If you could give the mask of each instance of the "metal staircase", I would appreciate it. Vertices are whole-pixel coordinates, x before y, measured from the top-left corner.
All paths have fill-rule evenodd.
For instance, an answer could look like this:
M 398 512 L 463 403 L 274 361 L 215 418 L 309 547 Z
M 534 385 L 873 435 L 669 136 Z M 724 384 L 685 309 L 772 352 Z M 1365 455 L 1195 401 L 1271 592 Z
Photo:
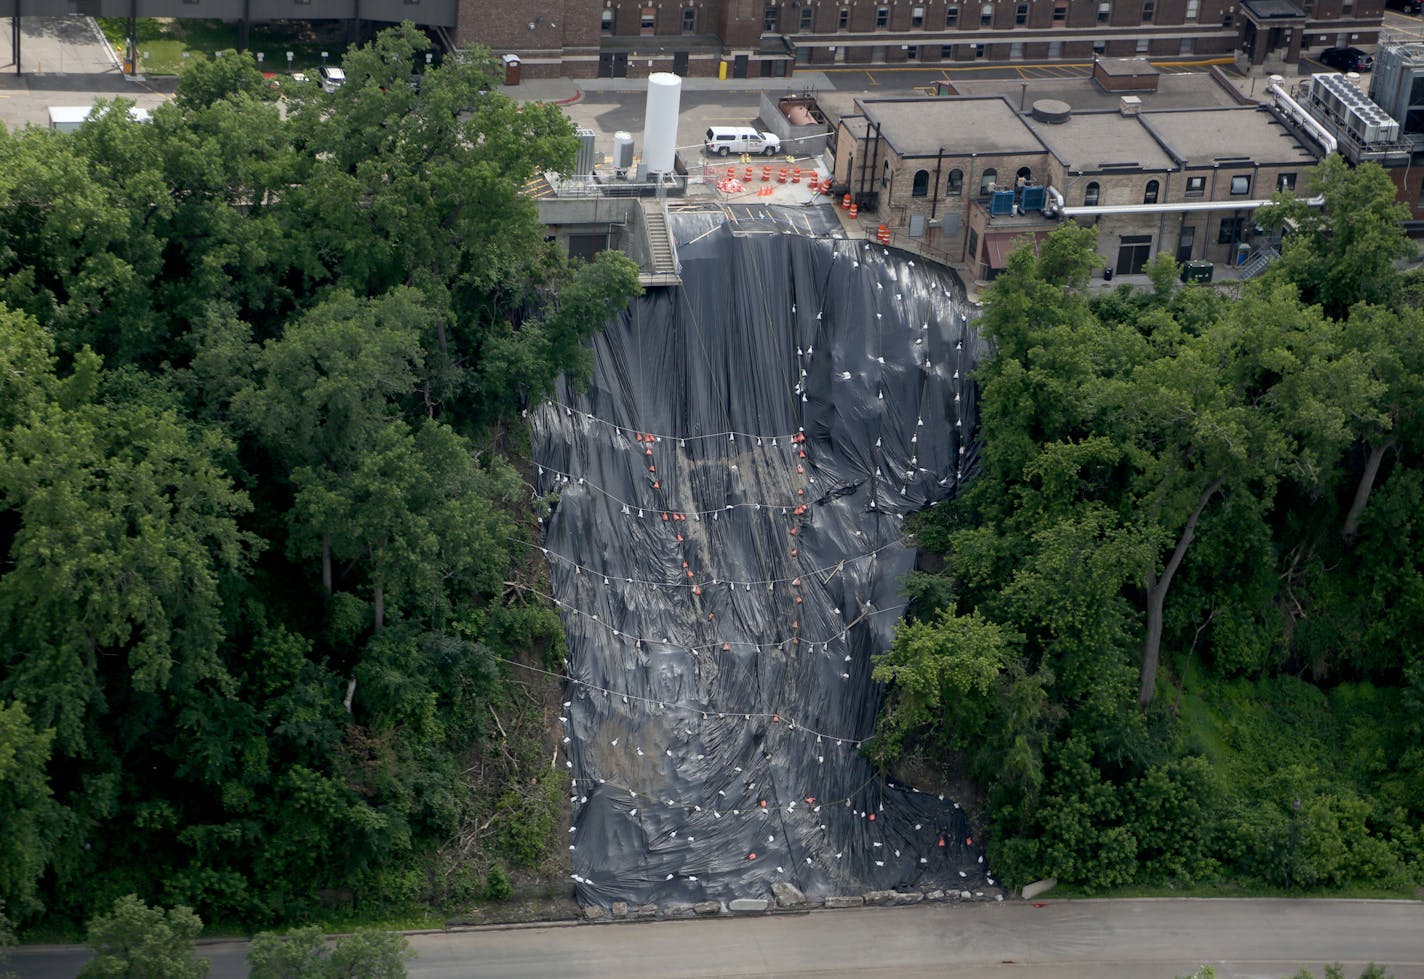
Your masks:
M 668 231 L 666 207 L 664 202 L 659 200 L 643 200 L 641 204 L 650 257 L 650 269 L 640 274 L 640 281 L 646 287 L 680 285 L 680 263 L 677 258 L 675 246 Z
M 1262 273 L 1271 262 L 1280 257 L 1279 251 L 1269 246 L 1262 246 L 1256 250 L 1246 263 L 1238 268 L 1238 277 L 1243 280 L 1253 278 Z

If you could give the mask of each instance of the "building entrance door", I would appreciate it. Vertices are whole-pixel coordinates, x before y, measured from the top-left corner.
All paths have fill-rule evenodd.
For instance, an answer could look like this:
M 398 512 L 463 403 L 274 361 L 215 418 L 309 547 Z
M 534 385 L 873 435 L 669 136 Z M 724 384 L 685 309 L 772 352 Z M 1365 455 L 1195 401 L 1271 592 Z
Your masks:
M 1192 259 L 1195 231 L 1195 227 L 1184 227 L 1180 230 L 1176 253 L 1176 262 L 1183 263 Z
M 600 54 L 599 59 L 598 78 L 627 78 L 628 60 L 628 54 L 624 52 L 606 52 Z
M 1139 274 L 1150 256 L 1152 235 L 1123 235 L 1121 239 L 1116 270 L 1119 275 Z
M 732 75 L 733 79 L 744 79 L 748 77 L 749 56 L 745 55 L 736 55 L 734 59 Z
M 689 58 L 689 53 L 685 51 L 674 52 L 672 70 L 673 74 L 680 76 L 686 76 L 688 72 Z

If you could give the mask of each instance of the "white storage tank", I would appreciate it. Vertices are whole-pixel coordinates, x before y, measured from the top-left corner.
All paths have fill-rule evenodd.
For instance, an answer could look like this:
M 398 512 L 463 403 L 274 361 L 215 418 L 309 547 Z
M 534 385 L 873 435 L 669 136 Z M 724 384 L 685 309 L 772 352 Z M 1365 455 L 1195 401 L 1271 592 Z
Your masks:
M 625 172 L 633 166 L 633 139 L 630 133 L 623 131 L 614 132 L 613 141 L 613 164 L 616 171 Z
M 682 80 L 680 76 L 665 71 L 649 75 L 646 105 L 643 162 L 649 174 L 672 174 L 675 169 L 676 147 Z

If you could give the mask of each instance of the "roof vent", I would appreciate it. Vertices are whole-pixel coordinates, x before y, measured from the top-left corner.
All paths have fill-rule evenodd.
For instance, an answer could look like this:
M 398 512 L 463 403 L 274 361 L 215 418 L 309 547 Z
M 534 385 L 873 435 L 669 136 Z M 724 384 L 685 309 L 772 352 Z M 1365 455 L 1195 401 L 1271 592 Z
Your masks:
M 1071 118 L 1071 106 L 1065 102 L 1053 99 L 1042 99 L 1034 102 L 1031 108 L 1031 114 L 1034 119 L 1046 124 L 1062 124 Z
M 1123 116 L 1135 116 L 1141 113 L 1142 106 L 1142 101 L 1140 97 L 1133 95 L 1125 95 L 1120 97 L 1120 111 Z

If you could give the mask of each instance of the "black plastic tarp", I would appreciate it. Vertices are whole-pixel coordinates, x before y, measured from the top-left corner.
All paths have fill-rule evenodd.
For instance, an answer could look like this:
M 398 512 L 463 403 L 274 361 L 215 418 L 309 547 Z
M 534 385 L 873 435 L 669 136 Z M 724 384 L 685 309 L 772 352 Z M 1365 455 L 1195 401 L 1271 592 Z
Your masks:
M 973 389 L 967 379 L 979 348 L 955 274 L 898 251 L 841 237 L 833 212 L 806 208 L 674 209 L 668 222 L 682 262 L 682 287 L 651 290 L 596 338 L 593 383 L 529 412 L 541 491 L 560 494 L 545 528 L 545 549 L 569 644 L 565 743 L 575 819 L 569 838 L 578 897 L 585 903 L 678 903 L 769 896 L 772 881 L 788 880 L 812 898 L 882 889 L 940 887 L 972 893 L 989 879 L 962 810 L 953 801 L 881 780 L 858 748 L 872 732 L 883 690 L 871 678 L 872 656 L 888 648 L 905 605 L 901 584 L 915 557 L 902 540 L 904 514 L 949 498 L 973 466 Z

